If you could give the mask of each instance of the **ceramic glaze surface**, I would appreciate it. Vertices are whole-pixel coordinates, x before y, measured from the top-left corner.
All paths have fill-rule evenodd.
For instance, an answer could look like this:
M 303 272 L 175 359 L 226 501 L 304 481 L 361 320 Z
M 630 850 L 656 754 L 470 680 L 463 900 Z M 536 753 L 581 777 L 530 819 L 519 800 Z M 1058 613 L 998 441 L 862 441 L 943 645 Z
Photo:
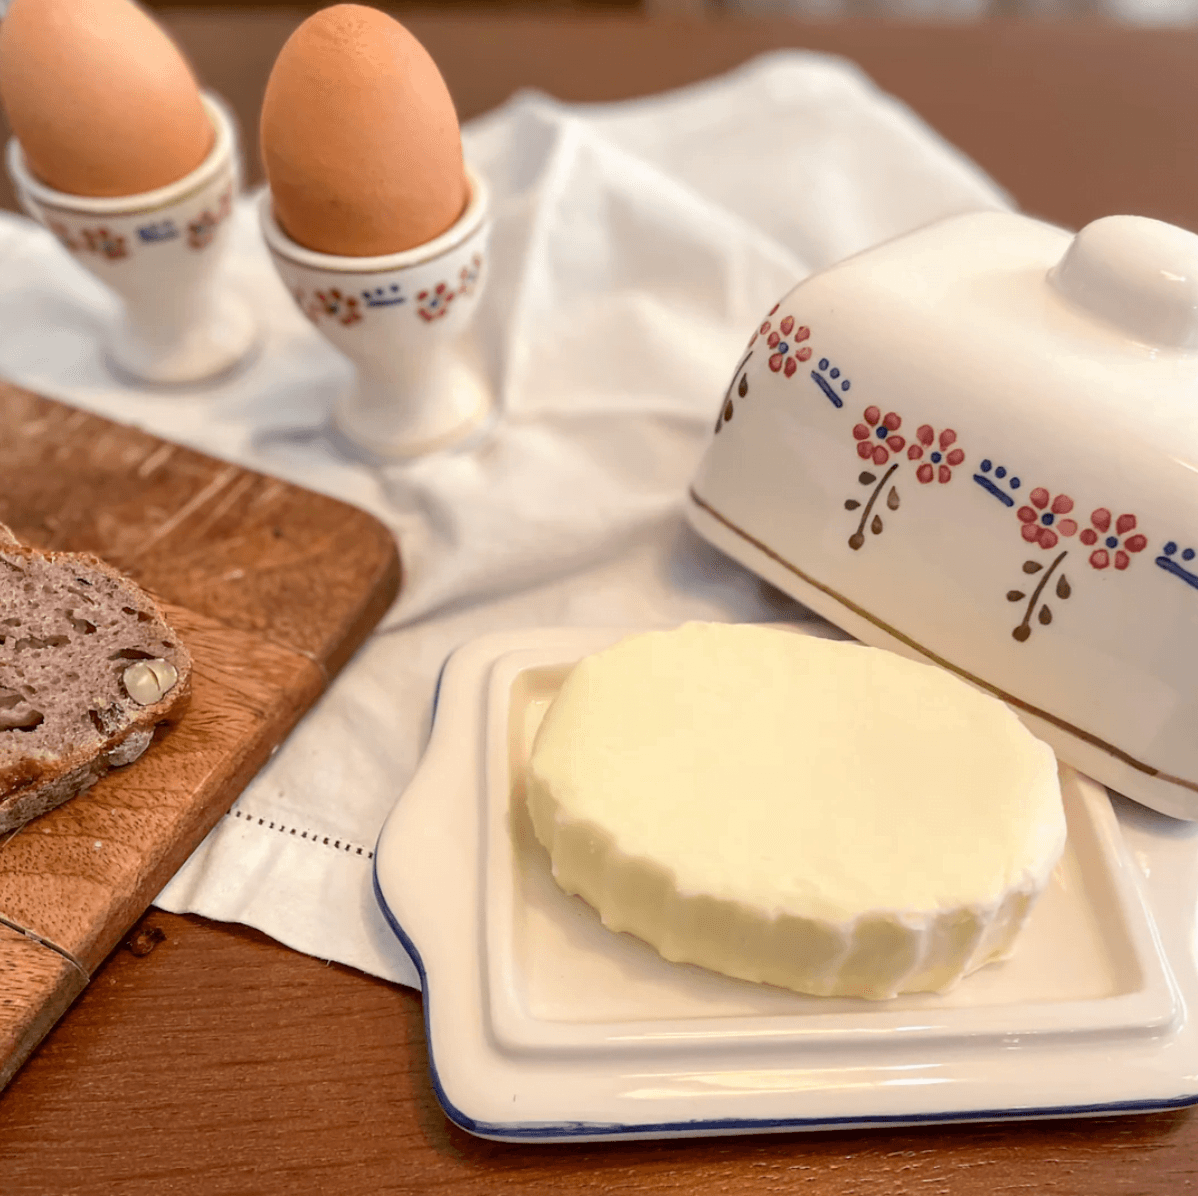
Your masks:
M 485 284 L 490 225 L 487 192 L 483 180 L 471 173 L 471 200 L 461 218 L 439 237 L 408 251 L 375 257 L 334 256 L 309 250 L 289 239 L 273 214 L 271 192 L 264 192 L 259 210 L 262 230 L 277 271 L 303 313 L 324 336 L 356 365 L 355 382 L 334 413 L 335 426 L 352 444 L 371 455 L 387 458 L 414 457 L 456 444 L 476 431 L 491 412 L 491 399 L 479 376 L 450 348 L 469 326 Z
M 849 260 L 799 285 L 756 328 L 720 408 L 715 437 L 694 481 L 688 515 L 701 534 L 861 639 L 943 664 L 1009 701 L 1064 759 L 1126 794 L 1177 817 L 1198 818 L 1198 691 L 1198 439 L 1189 413 L 1198 394 L 1198 354 L 1187 348 L 1198 237 L 1153 222 L 1119 218 L 1077 236 L 1021 216 L 987 213 L 954 218 Z
M 421 973 L 433 1086 L 450 1119 L 477 1135 L 531 1141 L 697 1135 L 1142 1110 L 1192 1103 L 1198 1036 L 1188 1014 L 1198 989 L 1193 957 L 1195 906 L 1177 896 L 1193 890 L 1198 831 L 1126 802 L 1113 803 L 1100 787 L 1065 768 L 1061 776 L 1069 834 L 1064 854 L 1011 959 L 976 971 L 948 994 L 909 994 L 883 1002 L 803 995 L 664 960 L 643 941 L 608 930 L 586 904 L 561 892 L 530 823 L 525 782 L 527 762 L 544 714 L 575 662 L 622 639 L 629 631 L 573 628 L 499 632 L 462 646 L 444 667 L 429 745 L 418 771 L 385 824 L 375 854 L 375 882 L 382 909 Z

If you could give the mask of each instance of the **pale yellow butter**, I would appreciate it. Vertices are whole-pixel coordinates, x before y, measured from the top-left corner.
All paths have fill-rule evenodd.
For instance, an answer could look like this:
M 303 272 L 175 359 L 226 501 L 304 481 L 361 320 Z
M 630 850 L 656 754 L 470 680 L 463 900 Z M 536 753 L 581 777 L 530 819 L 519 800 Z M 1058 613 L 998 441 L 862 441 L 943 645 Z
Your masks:
M 528 772 L 528 804 L 537 836 L 549 852 L 557 882 L 595 907 L 608 927 L 640 936 L 669 958 L 814 994 L 889 997 L 902 991 L 947 990 L 964 975 L 1008 951 L 1064 848 L 1065 822 L 1054 755 L 1005 706 L 946 672 L 876 649 L 749 625 L 691 624 L 677 630 L 634 636 L 579 663 L 566 678 L 536 737 Z

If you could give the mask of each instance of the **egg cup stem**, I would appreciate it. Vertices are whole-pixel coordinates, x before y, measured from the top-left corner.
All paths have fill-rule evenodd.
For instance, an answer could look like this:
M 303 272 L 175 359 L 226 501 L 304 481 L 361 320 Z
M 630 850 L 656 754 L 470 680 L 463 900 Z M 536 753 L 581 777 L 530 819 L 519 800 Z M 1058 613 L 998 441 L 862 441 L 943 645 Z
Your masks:
M 195 302 L 181 313 L 163 312 L 151 304 L 126 302 L 121 317 L 108 333 L 105 343 L 106 358 L 115 373 L 149 385 L 184 385 L 215 381 L 241 364 L 256 341 L 259 330 L 247 304 L 238 295 L 194 295 Z
M 482 378 L 466 364 L 439 345 L 429 354 L 408 359 L 401 374 L 372 374 L 359 370 L 353 385 L 343 394 L 334 411 L 333 422 L 338 432 L 355 446 L 371 454 L 393 459 L 413 458 L 455 445 L 471 434 L 487 419 L 492 409 L 491 395 Z

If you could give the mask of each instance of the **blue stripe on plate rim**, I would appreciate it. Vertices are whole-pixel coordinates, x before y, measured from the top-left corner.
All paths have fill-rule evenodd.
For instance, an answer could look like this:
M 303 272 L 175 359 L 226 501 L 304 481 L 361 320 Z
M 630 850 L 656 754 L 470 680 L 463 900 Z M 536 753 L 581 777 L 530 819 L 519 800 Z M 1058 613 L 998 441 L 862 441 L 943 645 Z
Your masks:
M 1168 1099 L 1043 1107 L 1033 1106 L 965 1111 L 930 1112 L 916 1116 L 883 1114 L 836 1118 L 778 1119 L 734 1118 L 655 1123 L 557 1122 L 501 1123 L 476 1120 L 457 1108 L 446 1095 L 437 1071 L 429 1022 L 429 980 L 421 955 L 386 903 L 378 879 L 377 848 L 373 868 L 374 890 L 380 909 L 419 973 L 431 1080 L 437 1099 L 452 1122 L 477 1136 L 510 1140 L 570 1138 L 598 1138 L 621 1135 L 666 1136 L 792 1130 L 832 1129 L 853 1127 L 1074 1117 L 1089 1115 L 1156 1112 L 1187 1107 L 1198 1102 L 1198 1093 Z

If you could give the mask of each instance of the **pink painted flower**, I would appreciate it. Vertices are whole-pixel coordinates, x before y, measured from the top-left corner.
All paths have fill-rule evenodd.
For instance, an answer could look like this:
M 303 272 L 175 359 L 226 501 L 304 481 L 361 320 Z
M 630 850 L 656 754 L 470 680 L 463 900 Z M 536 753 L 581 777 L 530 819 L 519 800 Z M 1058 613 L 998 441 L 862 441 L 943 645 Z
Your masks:
M 188 222 L 188 234 L 187 243 L 192 250 L 203 250 L 213 240 L 217 227 L 230 217 L 232 210 L 232 189 L 227 189 L 220 197 L 215 212 L 205 208 L 195 220 Z
M 480 254 L 474 254 L 469 264 L 462 267 L 459 273 L 459 280 L 458 295 L 471 295 L 476 287 L 481 273 L 482 265 L 482 258 Z
M 332 288 L 327 291 L 317 291 L 315 295 L 319 308 L 319 312 L 347 326 L 359 322 L 362 318 L 358 299 L 354 296 L 345 296 L 338 288 Z
M 194 220 L 188 223 L 188 234 L 187 243 L 192 250 L 202 250 L 213 240 L 218 222 L 217 218 L 210 212 L 205 210 Z
M 768 359 L 769 368 L 774 372 L 783 371 L 786 377 L 791 377 L 796 371 L 798 362 L 808 360 L 812 352 L 810 347 L 801 343 L 810 338 L 810 329 L 805 326 L 796 326 L 793 316 L 786 315 L 775 329 L 767 319 L 757 331 L 764 336 L 771 353 Z
M 772 327 L 770 320 L 779 309 L 780 304 L 775 304 L 768 314 L 766 319 L 753 333 L 747 346 L 745 346 L 750 349 L 761 335 L 768 335 Z
M 83 247 L 89 252 L 101 254 L 109 260 L 120 260 L 129 256 L 125 236 L 118 234 L 113 234 L 106 228 L 100 228 L 89 230 L 83 230 L 80 235 L 83 239 Z
M 427 322 L 442 318 L 448 313 L 451 303 L 457 292 L 449 289 L 446 283 L 442 282 L 432 288 L 420 291 L 417 295 L 418 306 L 417 311 L 420 318 Z
M 1072 511 L 1074 504 L 1072 499 L 1062 494 L 1053 498 L 1047 489 L 1041 487 L 1033 490 L 1029 496 L 1030 506 L 1020 507 L 1017 513 L 1022 524 L 1021 533 L 1026 542 L 1038 544 L 1042 549 L 1053 549 L 1061 536 L 1069 537 L 1077 533 L 1078 525 L 1072 518 L 1062 518 Z
M 926 424 L 919 427 L 916 432 L 916 441 L 911 444 L 907 452 L 908 458 L 913 461 L 921 460 L 928 450 L 928 460 L 922 462 L 916 470 L 917 480 L 924 485 L 932 482 L 935 476 L 941 484 L 951 481 L 953 467 L 964 462 L 965 454 L 959 447 L 954 447 L 958 436 L 953 429 L 944 429 L 937 440 L 932 426 Z
M 864 460 L 871 460 L 877 466 L 885 465 L 891 452 L 898 453 L 906 446 L 906 439 L 897 433 L 901 425 L 901 418 L 892 411 L 883 416 L 878 407 L 871 405 L 864 410 L 864 422 L 853 426 L 853 436 L 857 443 L 857 454 Z
M 1082 531 L 1079 538 L 1083 544 L 1092 547 L 1102 542 L 1090 555 L 1089 562 L 1096 569 L 1104 569 L 1113 564 L 1116 569 L 1125 570 L 1131 562 L 1130 554 L 1139 553 L 1147 546 L 1147 538 L 1141 534 L 1130 535 L 1137 527 L 1137 518 L 1131 514 L 1123 514 L 1113 521 L 1111 512 L 1105 508 L 1099 508 L 1092 512 L 1090 519 L 1091 526 Z

